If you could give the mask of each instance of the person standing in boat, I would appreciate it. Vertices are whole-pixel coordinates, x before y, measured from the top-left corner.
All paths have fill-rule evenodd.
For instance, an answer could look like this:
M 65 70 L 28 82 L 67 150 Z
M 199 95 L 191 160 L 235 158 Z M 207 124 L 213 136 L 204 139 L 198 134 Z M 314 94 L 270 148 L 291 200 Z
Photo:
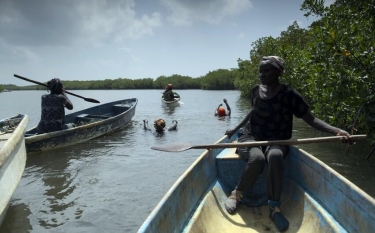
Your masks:
M 219 104 L 219 105 L 215 111 L 215 116 L 223 117 L 224 116 L 230 116 L 231 114 L 231 109 L 226 99 L 223 99 L 223 100 L 226 105 L 227 111 L 223 106 L 222 108 L 222 104 Z
M 160 119 L 155 120 L 154 123 L 154 127 L 157 133 L 163 133 L 164 131 L 165 126 L 166 128 L 166 123 L 164 119 L 158 118 Z M 168 131 L 176 130 L 178 122 L 175 120 L 172 121 L 173 125 L 172 126 L 168 128 Z M 148 122 L 147 120 L 143 120 L 143 125 L 145 130 L 149 130 L 151 131 L 150 127 L 148 126 Z
M 352 143 L 349 133 L 341 129 L 332 126 L 314 116 L 310 111 L 309 107 L 300 94 L 290 86 L 280 82 L 280 77 L 284 73 L 285 63 L 283 59 L 277 56 L 266 56 L 261 59 L 259 69 L 259 77 L 261 84 L 253 87 L 251 94 L 251 98 L 252 108 L 239 125 L 225 133 L 229 138 L 242 127 L 245 126 L 237 141 L 239 142 L 281 140 L 287 140 L 292 137 L 293 115 L 304 120 L 310 126 L 320 131 L 339 136 L 344 136 L 343 142 Z M 282 145 L 273 146 L 242 148 L 238 148 L 237 151 L 247 162 L 243 170 L 237 185 L 225 202 L 225 207 L 228 213 L 234 214 L 239 202 L 243 197 L 243 192 L 252 188 L 260 174 L 261 174 L 266 163 L 268 163 L 267 180 L 267 189 L 268 203 L 270 212 L 269 215 L 281 232 L 288 228 L 289 224 L 288 220 L 282 215 L 280 207 L 281 203 L 281 195 L 284 176 L 284 163 L 283 159 L 287 155 L 289 147 Z
M 163 93 L 163 99 L 166 101 L 173 101 L 174 99 L 174 94 L 172 88 L 173 90 L 173 86 L 172 84 L 168 84 L 167 86 L 166 84 L 165 91 Z
M 65 108 L 72 110 L 74 106 L 65 93 L 62 82 L 58 78 L 54 78 L 47 82 L 50 93 L 42 95 L 41 108 L 41 117 L 40 121 L 37 126 L 37 133 L 39 134 L 51 132 L 66 129 L 72 126 L 65 125 Z

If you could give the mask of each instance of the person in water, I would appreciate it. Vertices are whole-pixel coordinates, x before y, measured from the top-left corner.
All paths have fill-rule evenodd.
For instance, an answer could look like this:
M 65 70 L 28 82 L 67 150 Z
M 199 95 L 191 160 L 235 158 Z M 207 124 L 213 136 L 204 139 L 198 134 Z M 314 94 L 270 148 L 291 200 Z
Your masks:
M 155 131 L 159 133 L 163 133 L 166 126 L 166 122 L 162 119 L 160 118 L 154 121 L 154 125 Z M 168 131 L 176 130 L 178 122 L 175 120 L 172 121 L 173 125 L 172 126 L 168 128 Z M 151 131 L 150 127 L 148 126 L 148 122 L 147 120 L 143 120 L 144 125 L 143 125 L 145 130 L 149 130 Z
M 223 99 L 223 100 L 226 105 L 227 111 L 223 106 L 222 108 L 222 104 L 219 104 L 219 105 L 215 111 L 215 116 L 223 117 L 224 116 L 230 116 L 231 114 L 231 109 L 226 99 Z
M 314 116 L 311 112 L 309 107 L 301 95 L 290 86 L 280 82 L 280 77 L 284 73 L 285 63 L 283 59 L 277 56 L 266 56 L 261 59 L 259 67 L 259 77 L 261 84 L 253 87 L 251 93 L 251 101 L 252 107 L 247 115 L 238 126 L 231 130 L 227 130 L 225 134 L 230 138 L 234 134 L 243 126 L 243 132 L 239 134 L 238 142 L 282 140 L 289 140 L 292 136 L 293 116 L 300 118 L 312 127 L 320 131 L 335 135 L 344 137 L 344 142 L 352 143 L 349 133 L 341 129 L 332 126 Z M 276 145 L 274 146 L 258 146 L 246 148 L 238 148 L 237 150 L 240 156 L 246 160 L 246 164 L 239 179 L 237 185 L 225 202 L 225 207 L 228 213 L 234 214 L 237 207 L 243 196 L 244 191 L 251 189 L 262 172 L 266 163 L 268 163 L 267 178 L 267 191 L 269 210 L 269 216 L 273 220 L 279 231 L 285 231 L 289 225 L 289 221 L 281 214 L 281 195 L 284 178 L 284 159 L 290 147 L 282 145 Z
M 41 99 L 41 118 L 37 126 L 37 133 L 39 134 L 51 132 L 66 129 L 72 126 L 65 125 L 65 108 L 72 110 L 74 106 L 65 93 L 62 82 L 58 78 L 54 78 L 47 82 L 47 86 L 50 92 L 49 94 L 44 94 Z
M 173 86 L 172 84 L 168 84 L 167 86 L 166 84 L 165 91 L 163 93 L 163 99 L 166 101 L 173 101 L 174 99 L 174 94 L 172 88 L 173 90 Z

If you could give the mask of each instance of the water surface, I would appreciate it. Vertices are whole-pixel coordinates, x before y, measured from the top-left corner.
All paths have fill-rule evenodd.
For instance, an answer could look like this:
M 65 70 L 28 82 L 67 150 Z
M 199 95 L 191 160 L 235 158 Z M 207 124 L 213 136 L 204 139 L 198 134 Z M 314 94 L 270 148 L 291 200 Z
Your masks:
M 29 156 L 23 176 L 14 195 L 6 217 L 0 229 L 3 233 L 39 232 L 136 232 L 143 222 L 159 201 L 173 184 L 204 150 L 190 150 L 178 153 L 170 153 L 151 150 L 150 146 L 178 142 L 187 142 L 193 144 L 211 144 L 218 140 L 227 129 L 235 127 L 248 112 L 250 104 L 247 99 L 240 98 L 240 91 L 177 90 L 182 98 L 182 105 L 171 109 L 162 106 L 160 99 L 162 90 L 121 90 L 105 91 L 91 90 L 89 91 L 74 91 L 74 93 L 88 98 L 98 99 L 102 103 L 129 98 L 139 98 L 135 116 L 129 125 L 123 130 L 73 146 Z M 375 198 L 375 155 L 369 160 L 364 160 L 370 149 L 368 144 L 362 142 L 353 146 L 350 154 L 345 156 L 346 146 L 340 143 L 324 143 L 304 145 L 300 146 L 333 168 Z M 40 119 L 40 100 L 45 91 L 14 91 L 0 94 L 1 111 L 0 119 L 22 113 L 28 114 L 30 118 L 28 128 L 34 127 Z M 174 119 L 178 121 L 178 129 L 161 135 L 143 130 L 143 119 L 149 120 L 150 127 L 157 118 L 163 118 L 169 127 Z M 300 120 L 295 120 L 293 138 L 301 138 L 327 136 L 313 130 Z M 225 97 L 232 108 L 232 117 L 223 119 L 214 118 L 214 112 Z M 75 108 L 68 113 L 91 107 L 96 105 L 70 95 Z

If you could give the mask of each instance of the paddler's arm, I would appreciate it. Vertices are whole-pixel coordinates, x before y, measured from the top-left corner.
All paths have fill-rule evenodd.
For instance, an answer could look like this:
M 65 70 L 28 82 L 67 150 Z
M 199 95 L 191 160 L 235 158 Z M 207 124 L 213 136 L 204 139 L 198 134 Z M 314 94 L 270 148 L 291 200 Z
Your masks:
M 227 116 L 230 116 L 231 114 L 231 109 L 226 99 L 223 100 L 226 105 L 228 111 Z
M 225 134 L 226 135 L 228 135 L 228 138 L 232 137 L 233 135 L 234 134 L 242 127 L 250 120 L 251 116 L 252 108 L 249 112 L 239 125 L 237 125 L 234 129 L 230 130 L 227 130 Z
M 220 103 L 215 111 L 214 115 L 217 116 L 218 114 L 218 112 L 219 108 L 223 105 L 221 104 Z
M 67 100 L 67 103 L 65 105 L 66 108 L 70 110 L 74 109 L 73 108 L 73 105 L 69 98 L 68 97 L 65 93 L 65 91 L 63 88 L 62 93 L 63 97 Z
M 334 127 L 330 125 L 322 120 L 316 117 L 312 114 L 310 110 L 308 110 L 302 117 L 301 119 L 303 120 L 309 125 L 315 129 L 319 130 L 319 131 L 328 133 L 333 135 L 340 136 L 344 136 L 347 141 L 350 137 L 350 134 L 346 131 L 339 128 Z M 351 142 L 350 139 L 349 142 Z

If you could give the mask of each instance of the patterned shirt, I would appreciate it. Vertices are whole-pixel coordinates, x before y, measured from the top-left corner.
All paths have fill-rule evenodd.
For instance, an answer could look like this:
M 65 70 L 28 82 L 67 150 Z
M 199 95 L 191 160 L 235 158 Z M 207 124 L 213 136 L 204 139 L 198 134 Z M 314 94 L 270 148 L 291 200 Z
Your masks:
M 259 85 L 254 86 L 252 90 L 251 101 L 253 106 L 249 122 L 245 125 L 245 132 L 253 136 L 255 140 L 261 141 L 264 140 L 286 140 L 292 138 L 293 119 L 293 115 L 300 118 L 308 111 L 309 107 L 300 94 L 288 85 L 282 83 L 279 92 L 272 98 L 264 100 L 260 98 L 259 91 Z
M 63 95 L 51 94 L 46 94 L 42 96 L 41 108 L 42 110 L 41 119 L 37 127 L 37 133 L 39 134 L 66 129 L 65 120 L 65 105 L 67 101 Z
M 167 90 L 163 92 L 163 99 L 166 101 L 170 101 L 174 100 L 174 94 L 172 90 Z

